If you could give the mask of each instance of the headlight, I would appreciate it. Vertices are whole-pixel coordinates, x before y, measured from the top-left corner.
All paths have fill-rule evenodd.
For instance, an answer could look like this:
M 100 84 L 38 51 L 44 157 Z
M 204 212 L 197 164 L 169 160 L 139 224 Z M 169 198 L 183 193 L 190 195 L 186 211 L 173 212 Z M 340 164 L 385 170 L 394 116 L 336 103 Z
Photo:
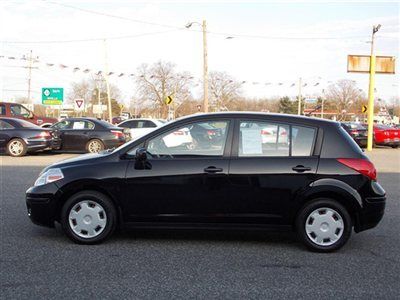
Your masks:
M 57 181 L 64 178 L 62 171 L 58 168 L 54 168 L 48 170 L 39 176 L 39 177 L 35 182 L 34 186 L 38 186 L 53 182 Z

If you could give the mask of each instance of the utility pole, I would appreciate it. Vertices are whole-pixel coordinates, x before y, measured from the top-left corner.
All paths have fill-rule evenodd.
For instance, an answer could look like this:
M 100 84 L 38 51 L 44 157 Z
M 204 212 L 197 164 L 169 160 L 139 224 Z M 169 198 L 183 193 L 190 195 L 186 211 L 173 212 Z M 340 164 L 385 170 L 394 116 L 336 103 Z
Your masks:
M 207 27 L 206 20 L 203 20 L 202 24 L 198 22 L 191 22 L 185 25 L 186 28 L 190 28 L 193 24 L 196 24 L 202 27 L 203 37 L 203 101 L 204 111 L 206 114 L 209 110 L 208 91 L 208 60 L 207 39 Z
M 34 107 L 34 103 L 33 98 L 31 102 L 31 89 L 32 73 L 33 65 L 36 61 L 37 63 L 37 56 L 35 59 L 32 54 L 32 50 L 31 49 L 28 56 L 24 56 L 24 59 L 26 59 L 28 63 L 28 65 L 24 68 L 28 68 L 28 81 L 27 100 L 28 104 L 32 104 L 32 111 Z
M 322 92 L 321 107 L 321 118 L 325 117 L 324 116 L 324 101 L 325 95 L 325 91 L 323 88 Z
M 207 42 L 207 29 L 206 20 L 203 20 L 202 26 L 203 32 L 203 78 L 204 98 L 204 102 L 203 104 L 204 108 L 204 112 L 207 113 L 208 111 L 209 104 L 208 99 L 208 63 Z
M 108 76 L 109 70 L 108 65 L 107 46 L 106 39 L 104 39 L 105 66 L 105 76 L 107 92 L 108 106 L 108 108 L 109 122 L 112 123 L 112 108 L 111 103 L 110 88 Z
M 374 40 L 376 32 L 380 29 L 381 25 L 380 24 L 376 26 L 373 26 L 371 42 L 371 46 L 370 65 L 369 88 L 368 99 L 369 97 L 368 106 L 368 130 L 367 145 L 367 149 L 368 151 L 372 151 L 373 141 L 373 129 L 374 107 L 374 94 L 375 78 L 375 74 L 376 58 L 374 52 Z
M 302 90 L 302 79 L 300 76 L 299 81 L 299 87 L 298 102 L 298 115 L 301 115 L 301 104 L 302 92 L 301 88 Z

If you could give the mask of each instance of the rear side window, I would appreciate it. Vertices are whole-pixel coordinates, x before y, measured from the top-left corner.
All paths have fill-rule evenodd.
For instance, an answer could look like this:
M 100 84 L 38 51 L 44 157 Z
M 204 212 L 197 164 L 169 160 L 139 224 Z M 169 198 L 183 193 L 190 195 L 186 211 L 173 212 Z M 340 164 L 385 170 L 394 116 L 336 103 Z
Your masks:
M 244 121 L 240 123 L 239 142 L 239 156 L 245 157 L 260 156 L 289 156 L 289 125 L 276 124 L 272 123 L 252 121 Z
M 84 121 L 74 121 L 73 124 L 72 129 L 78 130 L 87 129 L 92 129 L 94 128 L 94 124 L 92 122 Z
M 30 113 L 26 108 L 21 105 L 15 104 L 11 104 L 10 107 L 12 115 L 15 116 L 29 117 Z
M 0 115 L 6 115 L 6 108 L 4 104 L 1 104 L 0 107 Z
M 157 127 L 155 123 L 151 121 L 145 121 L 144 127 L 148 128 L 152 128 Z
M 285 124 L 278 124 L 266 122 L 254 121 L 240 121 L 239 144 L 239 157 L 255 157 L 259 156 L 264 157 L 278 157 L 301 156 L 311 156 L 314 148 L 316 133 L 316 129 L 309 127 Z
M 2 120 L 0 120 L 0 129 L 6 130 L 4 129 L 10 129 L 14 128 L 12 125 L 7 122 L 6 122 Z
M 316 132 L 314 128 L 298 126 L 292 126 L 292 133 L 291 137 L 292 143 L 292 156 L 311 156 L 313 148 Z

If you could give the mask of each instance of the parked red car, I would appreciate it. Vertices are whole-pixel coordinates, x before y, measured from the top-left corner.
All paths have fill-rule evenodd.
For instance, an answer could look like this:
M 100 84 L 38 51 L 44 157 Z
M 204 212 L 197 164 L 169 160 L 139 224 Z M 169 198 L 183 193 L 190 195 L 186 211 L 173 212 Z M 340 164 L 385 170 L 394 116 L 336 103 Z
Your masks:
M 400 144 L 400 128 L 396 128 L 385 125 L 384 125 L 376 124 L 378 125 L 374 125 L 374 144 L 377 145 L 390 146 L 393 148 L 398 148 Z
M 56 118 L 43 117 L 35 115 L 34 113 L 21 104 L 5 102 L 0 102 L 0 117 L 6 117 L 22 119 L 32 123 L 41 127 L 49 127 L 58 121 Z

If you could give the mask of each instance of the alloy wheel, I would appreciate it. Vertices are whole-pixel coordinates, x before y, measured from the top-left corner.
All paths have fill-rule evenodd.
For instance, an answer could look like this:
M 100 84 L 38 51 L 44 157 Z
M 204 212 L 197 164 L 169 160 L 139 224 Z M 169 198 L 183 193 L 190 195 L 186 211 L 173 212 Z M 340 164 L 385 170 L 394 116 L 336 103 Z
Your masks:
M 24 146 L 21 141 L 17 140 L 13 140 L 9 145 L 9 151 L 13 156 L 17 156 L 21 155 L 21 154 L 24 150 Z
M 88 149 L 90 153 L 97 153 L 102 150 L 102 146 L 99 141 L 94 140 L 90 142 L 88 146 Z

